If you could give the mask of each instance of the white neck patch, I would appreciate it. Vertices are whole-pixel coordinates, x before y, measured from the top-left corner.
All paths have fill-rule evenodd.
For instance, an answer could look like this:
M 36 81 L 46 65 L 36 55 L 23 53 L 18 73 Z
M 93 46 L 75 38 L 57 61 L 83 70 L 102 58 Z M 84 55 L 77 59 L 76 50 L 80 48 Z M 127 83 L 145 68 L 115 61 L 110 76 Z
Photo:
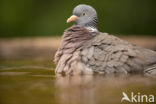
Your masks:
M 90 30 L 88 31 L 94 35 L 97 35 L 94 33 L 98 33 L 98 30 L 96 28 L 92 27 L 86 27 L 87 30 Z

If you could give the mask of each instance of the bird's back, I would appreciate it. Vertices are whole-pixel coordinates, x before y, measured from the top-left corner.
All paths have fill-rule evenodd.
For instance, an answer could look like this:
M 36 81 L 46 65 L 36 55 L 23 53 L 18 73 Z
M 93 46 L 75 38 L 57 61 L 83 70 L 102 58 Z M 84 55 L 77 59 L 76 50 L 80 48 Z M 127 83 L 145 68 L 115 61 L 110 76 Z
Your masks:
M 139 73 L 143 73 L 147 72 L 148 69 L 152 67 L 154 70 L 151 71 L 156 72 L 156 66 L 155 68 L 156 62 L 156 52 L 155 52 L 151 50 L 140 47 L 139 47 L 128 42 L 120 39 L 112 35 L 110 35 L 106 33 L 101 33 L 95 37 L 84 44 L 84 50 L 90 47 L 90 48 L 92 47 L 93 52 L 92 57 L 91 57 L 87 59 L 83 60 L 87 65 L 89 67 L 95 71 L 96 72 L 107 74 L 110 73 L 119 73 L 124 74 L 135 73 L 133 74 Z M 84 57 L 86 56 L 85 54 Z

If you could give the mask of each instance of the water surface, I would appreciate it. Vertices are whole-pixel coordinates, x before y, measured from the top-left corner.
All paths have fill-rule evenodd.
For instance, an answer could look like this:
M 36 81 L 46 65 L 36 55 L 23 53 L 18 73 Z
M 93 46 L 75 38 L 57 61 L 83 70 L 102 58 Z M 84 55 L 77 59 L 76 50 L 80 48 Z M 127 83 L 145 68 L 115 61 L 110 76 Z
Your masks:
M 155 79 L 139 76 L 117 77 L 90 76 L 76 76 L 68 77 L 70 76 L 62 77 L 58 76 L 56 77 L 53 70 L 55 67 L 52 63 L 52 61 L 42 60 L 1 60 L 0 65 L 0 104 L 121 104 L 122 93 L 123 91 L 129 95 L 127 96 L 129 96 L 131 92 L 143 94 L 150 95 L 148 94 L 156 95 L 156 83 Z M 126 100 L 125 102 L 124 100 L 123 104 L 127 104 Z

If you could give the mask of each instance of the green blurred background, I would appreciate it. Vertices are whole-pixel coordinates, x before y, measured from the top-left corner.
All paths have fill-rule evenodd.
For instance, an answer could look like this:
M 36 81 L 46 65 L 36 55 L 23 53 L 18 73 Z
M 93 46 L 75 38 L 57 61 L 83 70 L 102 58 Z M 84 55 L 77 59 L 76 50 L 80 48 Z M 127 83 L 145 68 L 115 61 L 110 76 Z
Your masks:
M 63 33 L 64 29 L 72 25 L 73 24 L 66 24 L 66 20 L 71 14 L 74 7 L 79 4 L 87 4 L 91 5 L 97 10 L 99 19 L 99 30 L 103 32 L 118 34 L 149 35 L 156 35 L 156 0 L 1 0 L 0 3 L 0 37 L 14 37 L 37 36 L 55 36 L 60 35 Z

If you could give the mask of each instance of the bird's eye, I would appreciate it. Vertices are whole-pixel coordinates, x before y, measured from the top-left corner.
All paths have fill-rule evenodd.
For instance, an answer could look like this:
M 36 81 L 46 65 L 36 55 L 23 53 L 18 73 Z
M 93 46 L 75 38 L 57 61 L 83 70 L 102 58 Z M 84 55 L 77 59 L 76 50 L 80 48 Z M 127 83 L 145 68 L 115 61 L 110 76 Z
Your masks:
M 85 16 L 87 14 L 84 13 L 81 15 Z

